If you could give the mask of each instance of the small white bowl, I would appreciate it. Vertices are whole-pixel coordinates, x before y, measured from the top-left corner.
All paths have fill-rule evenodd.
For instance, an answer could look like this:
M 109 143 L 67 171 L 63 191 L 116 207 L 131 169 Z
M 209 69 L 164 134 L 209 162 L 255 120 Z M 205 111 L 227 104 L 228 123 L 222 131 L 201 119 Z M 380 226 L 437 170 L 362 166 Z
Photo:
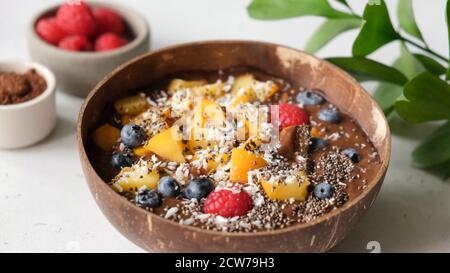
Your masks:
M 0 61 L 0 71 L 5 72 L 25 73 L 30 69 L 35 69 L 37 73 L 43 77 L 47 84 L 47 89 L 39 96 L 31 100 L 22 103 L 6 105 L 0 105 L 0 148 L 19 148 L 31 145 L 36 143 L 48 136 L 55 126 L 56 122 L 55 84 L 55 75 L 48 69 L 41 64 L 26 61 L 14 60 L 7 60 L 5 61 Z

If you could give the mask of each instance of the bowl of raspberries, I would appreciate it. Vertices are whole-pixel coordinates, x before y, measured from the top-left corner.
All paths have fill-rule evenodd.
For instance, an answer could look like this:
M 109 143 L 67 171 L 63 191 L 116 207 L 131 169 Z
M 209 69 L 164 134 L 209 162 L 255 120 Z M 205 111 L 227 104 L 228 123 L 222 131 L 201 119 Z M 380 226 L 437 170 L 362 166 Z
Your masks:
M 58 89 L 66 93 L 83 97 L 106 75 L 119 65 L 149 50 L 150 37 L 148 23 L 140 14 L 127 8 L 106 3 L 93 1 L 71 0 L 60 5 L 51 7 L 39 13 L 31 22 L 28 35 L 28 48 L 32 59 L 45 65 L 52 69 L 56 76 L 58 84 Z

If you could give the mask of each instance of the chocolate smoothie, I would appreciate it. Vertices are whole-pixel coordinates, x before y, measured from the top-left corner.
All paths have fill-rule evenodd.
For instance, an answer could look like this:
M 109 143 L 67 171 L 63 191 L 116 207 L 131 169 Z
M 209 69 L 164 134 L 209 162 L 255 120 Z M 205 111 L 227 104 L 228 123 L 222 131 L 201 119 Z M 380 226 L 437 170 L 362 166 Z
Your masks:
M 255 232 L 265 230 L 280 229 L 294 224 L 312 221 L 337 208 L 361 194 L 372 180 L 381 164 L 379 155 L 367 136 L 356 122 L 341 109 L 338 109 L 329 102 L 320 90 L 307 90 L 301 86 L 296 86 L 252 68 L 235 68 L 223 71 L 192 71 L 170 76 L 140 91 L 152 107 L 164 108 L 178 93 L 168 94 L 167 90 L 173 79 L 182 79 L 186 81 L 203 81 L 207 83 L 224 83 L 225 96 L 234 85 L 236 79 L 243 75 L 252 75 L 258 84 L 273 83 L 279 89 L 269 99 L 255 103 L 259 105 L 275 105 L 283 103 L 299 107 L 308 114 L 309 123 L 301 126 L 291 126 L 280 131 L 280 142 L 275 150 L 263 155 L 269 166 L 257 168 L 248 172 L 248 183 L 238 183 L 231 181 L 228 174 L 222 174 L 218 171 L 231 172 L 226 168 L 228 156 L 222 166 L 210 172 L 195 164 L 196 153 L 185 149 L 186 163 L 178 163 L 166 160 L 156 153 L 147 153 L 141 156 L 136 154 L 138 150 L 128 147 L 118 139 L 111 151 L 102 150 L 92 141 L 89 154 L 96 170 L 103 179 L 112 185 L 116 191 L 134 203 L 166 218 L 185 225 L 191 225 L 210 230 L 229 232 Z M 119 187 L 114 187 L 123 176 L 120 168 L 111 167 L 111 154 L 126 154 L 129 161 L 126 165 L 147 166 L 145 162 L 150 162 L 152 166 L 158 165 L 159 177 L 170 176 L 178 180 L 182 193 L 174 197 L 162 197 L 160 205 L 149 207 L 142 206 L 138 201 L 139 189 L 125 191 Z M 251 197 L 253 204 L 251 209 L 243 215 L 227 217 L 205 213 L 205 203 L 209 197 L 188 199 L 183 192 L 192 180 L 203 177 L 209 179 L 216 191 L 238 187 Z M 268 190 L 262 186 L 265 180 L 286 179 L 292 175 L 292 169 L 301 170 L 299 178 L 309 182 L 298 185 L 307 187 L 305 198 L 287 198 L 283 200 L 270 195 Z M 124 126 L 124 115 L 117 112 L 111 105 L 104 113 L 103 123 L 119 130 Z M 175 119 L 168 118 L 164 120 L 170 128 Z M 154 117 L 151 125 L 157 124 L 159 119 Z M 243 143 L 233 143 L 234 147 L 241 147 Z M 217 152 L 221 156 L 230 154 Z M 184 173 L 187 180 L 182 182 Z

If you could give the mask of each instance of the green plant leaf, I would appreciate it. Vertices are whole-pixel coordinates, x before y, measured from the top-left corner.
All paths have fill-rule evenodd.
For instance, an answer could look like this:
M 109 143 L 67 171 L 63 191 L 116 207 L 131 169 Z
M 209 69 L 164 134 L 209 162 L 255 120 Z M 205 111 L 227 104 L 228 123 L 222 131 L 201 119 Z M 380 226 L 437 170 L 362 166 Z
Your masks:
M 446 18 L 448 33 L 448 38 L 449 52 L 449 56 L 450 54 L 450 0 L 447 0 L 446 9 Z
M 343 18 L 354 17 L 353 15 L 336 10 L 329 4 L 327 0 L 253 0 L 247 9 L 249 14 L 252 18 L 264 20 L 273 20 L 289 18 L 310 15 L 321 16 L 329 18 Z
M 433 74 L 438 76 L 443 74 L 446 73 L 446 68 L 441 64 L 432 58 L 426 55 L 420 54 L 414 54 L 414 57 L 424 66 L 427 71 Z
M 443 126 L 440 127 L 428 137 L 413 151 L 412 156 L 414 162 L 421 167 L 428 167 L 444 163 L 450 160 L 450 122 L 446 122 Z
M 450 67 L 447 71 L 446 76 L 446 80 L 450 80 Z
M 383 82 L 378 87 L 375 92 L 373 97 L 379 104 L 381 108 L 382 108 L 386 115 L 390 113 L 394 109 L 394 105 L 397 99 L 402 95 L 403 91 L 403 87 L 395 84 Z M 399 58 L 394 62 L 393 67 L 397 69 L 403 73 L 409 79 L 411 79 L 425 70 L 423 66 L 408 50 L 402 42 L 400 48 L 401 54 Z
M 448 108 L 449 113 L 450 111 L 450 85 L 436 76 L 428 72 L 424 72 L 419 75 L 413 79 L 405 85 L 405 90 L 404 94 L 406 99 L 411 100 L 429 101 L 446 105 Z
M 450 119 L 450 88 L 449 84 L 438 77 L 428 72 L 424 72 L 413 79 L 405 85 L 403 94 L 404 98 L 395 102 L 395 108 L 398 114 L 410 122 L 416 123 L 435 120 Z
M 420 30 L 417 25 L 414 14 L 412 0 L 399 0 L 398 5 L 397 13 L 399 21 L 400 27 L 408 33 L 413 36 L 423 41 L 424 41 L 422 34 Z
M 363 81 L 369 80 L 373 80 L 389 82 L 400 85 L 404 85 L 407 81 L 407 78 L 401 72 L 396 69 L 370 59 L 363 57 L 336 57 L 325 59 L 330 62 L 344 69 L 359 79 Z
M 450 178 L 450 161 L 446 162 L 448 163 L 444 163 L 445 167 L 444 171 L 445 169 L 446 171 L 444 172 L 443 179 L 444 181 Z
M 401 86 L 395 84 L 383 82 L 378 86 L 374 93 L 373 97 L 378 103 L 386 115 L 389 115 L 394 109 L 394 105 L 397 99 L 402 95 L 403 89 Z M 399 59 L 395 62 L 398 63 Z
M 450 118 L 450 114 L 447 114 L 447 110 L 442 108 L 430 110 L 428 110 L 434 108 L 436 103 L 432 102 L 421 102 L 404 100 L 398 99 L 395 104 L 394 107 L 397 113 L 409 122 L 414 123 L 418 123 L 430 121 L 435 120 L 440 120 Z
M 424 66 L 420 61 L 416 59 L 415 54 L 412 54 L 408 49 L 402 42 L 400 45 L 400 50 L 401 54 L 399 63 L 397 69 L 399 69 L 408 79 L 412 79 L 421 73 L 425 71 L 425 67 Z
M 359 34 L 353 44 L 352 53 L 355 56 L 365 56 L 375 51 L 386 44 L 399 38 L 399 34 L 394 29 L 389 17 L 389 14 L 386 6 L 383 0 L 380 0 L 378 5 L 370 2 L 365 7 L 363 18 L 365 20 L 362 28 Z
M 346 0 L 336 0 L 346 6 L 348 6 L 348 4 Z
M 361 26 L 361 20 L 354 18 L 347 18 L 343 19 L 329 19 L 323 24 L 318 29 L 305 46 L 305 51 L 312 53 L 314 53 L 319 50 L 335 37 L 344 32 Z
M 338 2 L 345 6 L 350 10 L 351 10 L 351 8 L 347 1 L 345 0 L 337 0 L 337 2 Z

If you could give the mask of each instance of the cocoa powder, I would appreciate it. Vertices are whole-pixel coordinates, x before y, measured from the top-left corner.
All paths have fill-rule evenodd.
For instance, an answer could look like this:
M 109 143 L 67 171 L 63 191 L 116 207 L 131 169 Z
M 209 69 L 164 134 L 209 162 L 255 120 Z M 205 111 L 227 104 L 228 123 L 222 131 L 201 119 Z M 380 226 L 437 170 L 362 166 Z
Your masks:
M 37 97 L 43 93 L 47 89 L 47 84 L 44 78 L 37 73 L 34 69 L 31 69 L 24 74 L 21 74 L 9 72 L 0 72 L 0 105 L 16 104 L 28 101 L 33 99 Z

